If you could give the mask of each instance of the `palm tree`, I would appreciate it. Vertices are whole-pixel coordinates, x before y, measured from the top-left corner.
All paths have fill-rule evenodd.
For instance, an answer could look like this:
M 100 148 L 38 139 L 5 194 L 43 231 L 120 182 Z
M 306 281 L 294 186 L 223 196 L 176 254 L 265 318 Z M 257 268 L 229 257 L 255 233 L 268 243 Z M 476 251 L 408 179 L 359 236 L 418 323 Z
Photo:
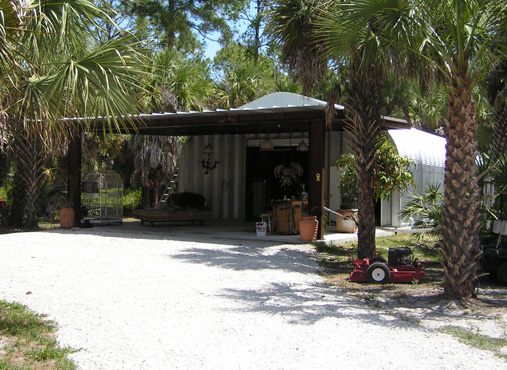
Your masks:
M 149 94 L 160 97 L 160 101 L 151 104 L 153 109 L 176 112 L 177 111 L 189 111 L 191 110 L 200 111 L 206 106 L 212 92 L 212 84 L 210 80 L 206 66 L 202 62 L 187 59 L 181 54 L 169 49 L 164 49 L 155 55 L 152 75 L 153 81 L 149 84 L 156 88 L 155 94 Z
M 111 127 L 121 125 L 127 126 L 127 122 L 118 118 L 131 113 L 136 113 L 137 102 L 135 92 L 139 90 L 138 77 L 141 73 L 140 63 L 145 59 L 135 49 L 136 42 L 130 38 L 114 39 L 99 45 L 89 45 L 88 40 L 90 25 L 95 25 L 96 17 L 105 17 L 104 13 L 87 0 L 71 0 L 65 1 L 47 0 L 43 2 L 2 2 L 2 11 L 13 12 L 20 25 L 10 33 L 4 33 L 8 44 L 2 44 L 3 61 L 17 67 L 13 69 L 2 68 L 2 79 L 0 87 L 2 94 L 1 102 L 4 114 L 1 119 L 2 137 L 17 160 L 14 182 L 16 183 L 11 221 L 20 226 L 34 227 L 38 223 L 35 214 L 40 182 L 43 177 L 43 165 L 51 153 L 65 146 L 66 141 L 81 129 L 68 123 L 63 117 L 81 117 L 106 116 L 106 123 Z M 9 31 L 14 26 L 5 22 L 2 29 Z M 90 122 L 84 118 L 79 124 L 86 127 Z
M 489 72 L 485 82 L 487 96 L 494 111 L 493 124 L 493 132 L 491 144 L 492 153 L 496 158 L 500 158 L 503 154 L 507 153 L 507 57 L 503 56 L 501 59 L 494 63 Z
M 216 107 L 223 108 L 238 107 L 266 94 L 275 90 L 275 74 L 274 63 L 263 55 L 259 54 L 255 58 L 250 53 L 248 48 L 237 43 L 230 43 L 228 47 L 218 52 L 214 59 L 214 63 L 217 68 L 221 70 L 222 76 L 218 82 L 216 87 L 215 102 Z
M 188 111 L 192 110 L 199 111 L 206 107 L 212 93 L 212 84 L 209 78 L 207 69 L 201 62 L 185 58 L 182 54 L 169 49 L 165 49 L 156 53 L 154 58 L 150 76 L 151 80 L 147 84 L 154 89 L 145 95 L 146 106 L 153 111 L 165 112 Z M 182 145 L 186 138 L 182 137 L 159 136 L 143 136 L 135 135 L 127 145 L 128 151 L 132 156 L 134 165 L 133 179 L 141 183 L 144 207 L 156 207 L 159 203 L 161 192 L 167 187 L 177 171 Z M 163 147 L 167 147 L 165 151 L 161 151 Z
M 473 89 L 479 80 L 481 74 L 487 64 L 493 41 L 499 29 L 499 11 L 504 7 L 503 2 L 476 0 L 446 1 L 427 0 L 419 9 L 420 15 L 420 23 L 425 29 L 427 36 L 421 50 L 434 65 L 447 84 L 449 89 L 445 127 L 445 136 L 447 140 L 447 151 L 445 171 L 442 229 L 443 242 L 441 252 L 444 258 L 444 270 L 446 277 L 443 289 L 450 298 L 467 298 L 473 295 L 478 259 L 480 255 L 479 241 L 480 217 L 479 210 L 480 200 L 476 159 L 478 151 L 477 134 L 476 105 L 473 99 Z
M 422 71 L 428 71 L 428 66 L 434 73 L 436 81 L 443 80 L 449 88 L 447 108 L 448 117 L 445 121 L 445 134 L 447 141 L 447 151 L 444 188 L 444 204 L 442 223 L 444 269 L 446 276 L 444 290 L 450 298 L 470 297 L 473 293 L 478 258 L 480 254 L 478 232 L 480 227 L 479 210 L 479 193 L 476 160 L 477 153 L 476 108 L 472 93 L 494 45 L 491 41 L 498 35 L 502 13 L 506 6 L 503 1 L 479 0 L 358 0 L 343 6 L 347 21 L 335 27 L 328 23 L 324 31 L 324 38 L 330 41 L 329 50 L 336 53 L 337 45 L 349 45 L 346 41 L 348 35 L 359 35 L 354 25 L 365 26 L 377 37 L 380 55 L 391 55 L 391 59 L 378 59 L 376 69 L 384 60 L 388 62 L 402 50 L 416 58 L 412 63 Z M 358 45 L 352 44 L 352 56 L 357 55 Z M 396 54 L 387 53 L 397 47 Z M 366 62 L 359 59 L 360 63 L 369 66 Z M 342 32 L 333 33 L 334 29 Z
M 314 43 L 313 37 L 316 26 L 315 23 L 318 9 L 324 6 L 327 2 L 326 0 L 281 0 L 276 3 L 268 14 L 269 20 L 267 26 L 268 31 L 272 38 L 282 45 L 282 53 L 281 58 L 283 63 L 287 63 L 290 71 L 294 73 L 295 79 L 300 81 L 303 86 L 303 95 L 310 95 L 314 84 L 322 80 L 327 70 L 327 62 L 319 56 L 320 51 L 320 47 L 318 43 Z
M 325 55 L 332 60 L 345 82 L 346 107 L 345 111 L 347 122 L 346 130 L 350 133 L 351 140 L 350 149 L 354 156 L 359 185 L 358 194 L 359 221 L 358 230 L 358 258 L 370 257 L 375 254 L 375 221 L 374 170 L 377 157 L 383 110 L 386 106 L 385 95 L 387 78 L 395 75 L 395 66 L 403 65 L 404 58 L 397 58 L 401 54 L 393 51 L 397 45 L 390 40 L 398 28 L 414 29 L 407 18 L 402 16 L 397 8 L 398 0 L 388 1 L 363 0 L 336 5 L 320 13 L 317 30 L 317 42 L 321 43 Z M 376 13 L 382 9 L 384 18 L 378 17 Z

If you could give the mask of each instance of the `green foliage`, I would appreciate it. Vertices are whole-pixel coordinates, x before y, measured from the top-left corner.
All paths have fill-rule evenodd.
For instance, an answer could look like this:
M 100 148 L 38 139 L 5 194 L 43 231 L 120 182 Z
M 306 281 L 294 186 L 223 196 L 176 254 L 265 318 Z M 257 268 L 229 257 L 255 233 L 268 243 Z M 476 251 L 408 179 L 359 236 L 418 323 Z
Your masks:
M 381 137 L 380 144 L 377 153 L 377 159 L 374 170 L 374 190 L 376 199 L 389 199 L 393 192 L 406 190 L 408 186 L 414 184 L 411 168 L 413 161 L 398 155 L 393 145 L 385 137 Z M 341 156 L 335 163 L 337 168 L 343 171 L 339 180 L 340 185 L 344 191 L 355 197 L 357 193 L 357 184 L 358 180 L 354 155 L 349 153 Z
M 406 86 L 408 90 L 407 94 L 408 96 L 408 107 L 409 117 L 413 124 L 421 128 L 429 130 L 434 130 L 444 125 L 444 117 L 446 116 L 447 98 L 447 87 L 441 84 L 430 87 L 424 94 L 416 81 L 409 81 Z
M 401 210 L 400 215 L 402 218 L 407 219 L 411 218 L 414 220 L 413 227 L 416 228 L 430 228 L 439 229 L 442 224 L 442 211 L 444 196 L 440 190 L 440 185 L 427 185 L 427 187 L 424 193 L 420 194 L 411 193 L 411 199 L 407 205 Z M 435 233 L 439 234 L 438 229 Z
M 277 87 L 276 82 L 279 77 L 284 81 L 284 76 L 277 75 L 275 63 L 270 59 L 262 55 L 258 55 L 256 60 L 249 52 L 248 48 L 238 43 L 230 43 L 227 48 L 220 50 L 214 58 L 214 66 L 217 74 L 220 76 L 216 82 L 215 95 L 213 105 L 221 108 L 238 107 L 268 93 L 275 91 Z
M 328 69 L 327 61 L 320 56 L 321 50 L 320 43 L 314 43 L 315 21 L 320 7 L 327 2 L 320 0 L 301 1 L 285 0 L 280 0 L 275 3 L 270 10 L 268 14 L 268 23 L 266 27 L 272 39 L 281 45 L 281 58 L 282 62 L 287 64 L 289 70 L 302 85 L 304 95 L 310 95 L 313 88 L 314 84 L 323 80 Z
M 208 101 L 212 93 L 212 84 L 210 80 L 208 68 L 205 63 L 196 59 L 190 59 L 184 53 L 175 51 L 170 49 L 165 49 L 156 53 L 154 58 L 150 85 L 154 88 L 155 95 L 152 91 L 147 92 L 145 99 L 148 103 L 148 107 L 157 111 L 199 111 L 206 107 Z
M 199 1 L 187 0 L 180 0 L 164 1 L 160 0 L 146 1 L 134 1 L 120 0 L 126 7 L 126 13 L 127 17 L 134 15 L 139 32 L 150 35 L 154 39 L 158 41 L 158 47 L 165 47 L 192 52 L 200 48 L 201 42 L 197 39 L 196 34 L 202 35 L 206 38 L 216 32 L 220 34 L 220 39 L 226 41 L 232 37 L 232 33 L 227 21 L 237 20 L 239 10 L 244 6 L 245 2 L 240 0 Z
M 131 211 L 135 209 L 143 207 L 142 206 L 142 190 L 140 189 L 133 190 L 129 189 L 125 189 L 124 191 L 123 200 L 123 208 L 124 214 L 128 214 Z
M 10 75 L 0 74 L 0 105 L 4 108 L 0 128 L 3 143 L 11 152 L 14 164 L 14 187 L 10 221 L 15 226 L 37 227 L 37 214 L 41 196 L 41 186 L 45 177 L 50 174 L 55 154 L 64 152 L 69 137 L 74 134 L 73 125 L 88 128 L 89 120 L 72 123 L 61 117 L 107 117 L 104 121 L 104 132 L 114 128 L 126 128 L 131 122 L 131 117 L 140 111 L 139 93 L 145 89 L 141 82 L 146 73 L 146 57 L 138 51 L 140 42 L 112 24 L 106 14 L 90 0 L 58 1 L 51 0 L 40 2 L 32 2 L 25 7 L 4 2 L 1 11 L 9 7 L 8 18 L 2 17 L 0 28 L 8 26 L 8 43 L 0 43 L 0 54 L 8 59 L 10 67 L 1 71 L 8 71 Z M 115 36 L 102 43 L 92 43 L 91 29 L 98 27 L 96 20 L 100 18 L 106 24 L 116 30 Z M 18 23 L 23 26 L 11 28 Z
M 56 346 L 56 342 L 53 341 L 46 345 L 41 349 L 36 349 L 38 350 L 33 349 L 26 352 L 29 357 L 40 362 L 52 361 L 56 360 L 60 360 L 64 359 L 67 354 L 74 352 L 71 348 L 60 348 Z

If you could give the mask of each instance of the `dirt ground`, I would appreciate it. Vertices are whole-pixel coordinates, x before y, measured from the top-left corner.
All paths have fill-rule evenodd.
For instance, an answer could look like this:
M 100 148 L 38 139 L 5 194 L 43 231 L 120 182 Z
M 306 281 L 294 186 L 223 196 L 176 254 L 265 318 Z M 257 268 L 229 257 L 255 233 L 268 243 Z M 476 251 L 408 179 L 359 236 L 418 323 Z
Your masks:
M 327 283 L 333 285 L 341 292 L 353 295 L 383 313 L 432 329 L 436 329 L 446 326 L 461 326 L 490 337 L 503 338 L 507 337 L 507 287 L 502 286 L 487 276 L 481 278 L 476 289 L 476 297 L 462 302 L 447 300 L 443 292 L 442 283 L 444 279 L 443 269 L 437 266 L 425 268 L 426 275 L 420 284 L 387 284 L 383 285 L 351 282 L 349 278 L 352 267 L 348 261 L 340 261 L 330 257 L 326 257 L 321 260 Z

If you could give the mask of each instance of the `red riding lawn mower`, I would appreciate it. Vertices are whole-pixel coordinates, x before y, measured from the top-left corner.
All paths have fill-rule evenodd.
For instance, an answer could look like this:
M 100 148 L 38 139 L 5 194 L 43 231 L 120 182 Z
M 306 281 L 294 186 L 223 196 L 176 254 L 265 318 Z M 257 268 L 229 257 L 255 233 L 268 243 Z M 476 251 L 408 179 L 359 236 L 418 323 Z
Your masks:
M 353 266 L 354 266 L 350 276 L 350 281 L 357 282 L 365 282 L 381 284 L 388 283 L 404 283 L 421 282 L 426 273 L 422 270 L 424 266 L 440 264 L 437 262 L 420 262 L 416 257 L 412 262 L 412 257 L 413 253 L 411 249 L 407 247 L 401 247 L 397 248 L 389 248 L 387 262 L 382 256 L 376 256 L 371 258 L 357 259 L 352 260 L 350 256 L 349 257 Z

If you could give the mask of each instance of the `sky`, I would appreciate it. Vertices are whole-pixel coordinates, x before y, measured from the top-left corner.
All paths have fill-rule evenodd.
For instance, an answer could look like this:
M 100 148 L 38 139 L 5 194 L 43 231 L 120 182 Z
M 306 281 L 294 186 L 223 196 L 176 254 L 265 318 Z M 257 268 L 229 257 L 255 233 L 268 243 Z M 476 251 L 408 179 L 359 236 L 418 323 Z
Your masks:
M 211 40 L 207 39 L 206 38 L 206 43 L 205 54 L 207 58 L 213 59 L 218 51 L 221 49 L 221 45 L 217 42 L 213 41 L 212 40 L 216 40 L 220 37 L 219 33 L 214 33 L 208 36 Z M 229 22 L 228 23 L 231 28 L 235 30 L 235 39 L 238 39 L 246 30 L 248 26 L 248 22 L 244 20 L 243 21 Z M 205 41 L 199 34 L 198 37 L 203 43 Z M 251 13 L 255 10 L 251 8 L 249 11 Z

